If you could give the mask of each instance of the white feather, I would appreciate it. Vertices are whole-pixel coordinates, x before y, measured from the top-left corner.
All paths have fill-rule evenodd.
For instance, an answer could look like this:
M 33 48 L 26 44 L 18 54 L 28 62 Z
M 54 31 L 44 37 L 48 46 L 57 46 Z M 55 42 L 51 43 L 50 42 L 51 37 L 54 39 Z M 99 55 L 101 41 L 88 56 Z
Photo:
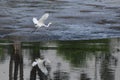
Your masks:
M 49 61 L 51 60 L 45 59 L 47 60 L 43 59 L 43 60 L 39 58 L 37 59 L 35 59 L 35 60 L 32 64 L 33 67 L 37 65 L 38 65 L 38 66 L 45 75 L 49 74 L 48 73 L 48 72 L 45 66 L 46 65 L 47 66 L 48 64 L 49 66 L 51 62 Z M 43 63 L 45 60 L 45 64 L 44 66 Z
M 32 64 L 33 67 L 37 65 L 38 63 L 34 61 Z
M 43 22 L 44 24 L 44 21 L 48 18 L 49 14 L 47 13 L 45 13 L 39 20 L 39 22 Z
M 33 22 L 34 24 L 38 24 L 38 20 L 35 18 L 33 18 Z
M 46 23 L 44 23 L 47 18 L 48 18 L 49 14 L 47 13 L 45 13 L 38 21 L 37 18 L 34 17 L 33 19 L 33 23 L 36 25 L 34 26 L 38 28 L 35 30 L 35 31 L 39 29 L 40 27 L 45 26 L 43 27 L 48 27 L 53 23 L 49 22 L 46 26 L 45 24 Z

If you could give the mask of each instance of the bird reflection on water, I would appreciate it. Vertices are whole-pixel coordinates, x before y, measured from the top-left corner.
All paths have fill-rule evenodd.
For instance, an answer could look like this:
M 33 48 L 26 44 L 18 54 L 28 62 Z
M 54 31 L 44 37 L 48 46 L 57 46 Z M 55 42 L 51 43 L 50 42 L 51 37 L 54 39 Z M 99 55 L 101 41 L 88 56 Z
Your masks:
M 29 80 L 70 80 L 70 77 L 69 72 L 65 71 L 61 69 L 62 65 L 62 63 L 60 62 L 58 62 L 56 68 L 56 70 L 52 72 L 51 69 L 52 69 L 51 66 L 46 66 L 46 68 L 48 72 L 47 76 L 43 71 L 42 73 L 42 71 L 39 67 L 39 65 L 36 65 L 32 67 L 32 64 L 31 65 L 32 68 L 31 71 L 28 72 L 30 73 Z M 19 80 L 24 80 L 23 73 L 24 75 L 23 64 L 23 56 L 21 52 L 21 42 L 14 42 L 13 46 L 12 44 L 13 50 L 11 50 L 12 55 L 11 53 L 11 55 L 9 67 L 9 80 L 16 80 L 21 79 Z M 36 59 L 46 60 L 43 56 L 41 55 L 40 50 L 37 46 L 33 51 L 34 54 L 35 52 L 37 53 L 32 55 L 34 55 L 33 60 L 32 62 Z M 81 73 L 81 78 L 78 80 L 89 80 L 91 79 L 86 76 L 82 74 Z M 19 74 L 19 79 L 18 77 Z M 41 58 L 43 57 L 43 59 Z M 45 63 L 44 64 L 45 66 Z
M 69 80 L 69 76 L 68 72 L 63 71 L 59 68 L 61 68 L 61 63 L 58 63 L 57 66 L 57 70 L 53 72 L 53 77 L 54 75 L 53 79 L 52 79 L 50 75 L 51 67 L 49 66 L 46 67 L 47 71 L 48 69 L 48 74 L 46 75 L 41 69 L 38 65 L 33 66 L 31 71 L 30 74 L 30 80 L 36 80 L 36 75 L 38 74 L 40 80 L 65 80 Z
M 32 69 L 30 73 L 30 80 L 36 80 L 36 72 L 37 72 L 40 80 L 50 80 L 50 76 L 49 78 L 50 74 L 49 76 L 50 70 L 51 69 L 49 64 L 51 63 L 47 60 L 38 58 L 37 60 L 36 58 L 32 65 L 33 66 Z
M 30 74 L 30 80 L 36 80 L 36 73 L 37 71 L 40 79 L 41 80 L 47 80 L 47 76 L 39 69 L 38 65 L 37 65 L 33 67 Z
M 17 41 L 15 41 L 12 46 L 11 53 L 12 53 L 10 58 L 9 71 L 9 80 L 16 80 L 21 79 L 19 80 L 24 80 L 24 76 L 23 63 L 23 58 L 21 46 L 21 42 Z M 38 80 L 36 79 L 43 80 L 69 80 L 69 73 L 62 70 L 61 69 L 62 64 L 61 63 L 57 63 L 56 69 L 57 70 L 52 72 L 54 73 L 51 73 L 51 69 L 52 69 L 50 65 L 45 65 L 47 63 L 43 63 L 47 70 L 48 71 L 47 75 L 40 69 L 39 65 L 36 65 L 32 67 L 32 63 L 31 66 L 32 68 L 30 72 L 30 79 L 28 80 Z M 43 58 L 45 57 L 43 55 L 42 57 L 39 51 L 39 49 L 35 49 L 35 51 L 34 50 L 32 51 L 37 52 L 37 54 L 38 55 L 34 56 L 34 60 L 36 59 L 40 59 L 37 57 L 40 57 L 42 61 L 43 60 L 47 60 L 48 62 L 48 60 Z M 53 74 L 52 78 L 51 75 L 52 74 Z

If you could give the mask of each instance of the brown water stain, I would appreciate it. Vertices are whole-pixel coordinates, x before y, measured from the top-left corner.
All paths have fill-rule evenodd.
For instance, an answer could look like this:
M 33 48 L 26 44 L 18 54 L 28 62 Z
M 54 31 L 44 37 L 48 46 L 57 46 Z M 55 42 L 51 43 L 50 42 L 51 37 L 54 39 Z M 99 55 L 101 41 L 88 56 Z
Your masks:
M 84 13 L 93 12 L 97 12 L 99 11 L 87 10 L 80 10 L 80 12 L 86 12 Z
M 81 17 L 79 16 L 59 16 L 56 18 L 68 19 L 81 19 Z
M 94 23 L 101 24 L 115 24 L 119 22 L 112 20 L 101 19 L 103 20 L 97 21 Z
M 112 26 L 108 29 L 120 30 L 120 26 Z

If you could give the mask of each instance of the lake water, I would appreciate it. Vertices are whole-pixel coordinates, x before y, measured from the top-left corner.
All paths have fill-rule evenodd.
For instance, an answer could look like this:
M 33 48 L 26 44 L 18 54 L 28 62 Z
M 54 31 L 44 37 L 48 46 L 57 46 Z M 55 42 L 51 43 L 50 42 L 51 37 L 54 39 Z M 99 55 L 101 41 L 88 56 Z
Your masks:
M 120 78 L 120 39 L 118 38 L 114 38 L 116 39 L 101 39 L 91 40 L 71 41 L 51 41 L 31 42 L 13 42 L 2 40 L 0 42 L 0 76 L 1 80 L 19 80 L 17 79 L 24 80 L 31 80 L 31 79 L 32 63 L 34 60 L 35 59 L 42 56 L 43 57 L 46 59 L 48 59 L 51 61 L 49 73 L 50 75 L 50 79 L 55 80 L 119 80 Z M 39 80 L 39 77 L 37 73 L 36 76 L 36 80 Z
M 115 37 L 119 37 L 120 35 L 120 27 L 119 29 L 120 21 L 120 5 L 119 7 L 120 1 L 118 0 L 73 0 L 43 0 L 17 0 L 1 0 L 0 3 L 0 10 L 1 8 L 0 15 L 0 26 L 1 24 L 0 31 L 0 38 L 5 38 L 9 39 L 11 37 L 13 38 L 15 36 L 20 37 L 20 39 L 25 41 L 30 40 L 34 41 L 45 40 L 74 40 L 89 39 L 108 38 Z M 49 20 L 46 20 L 45 24 L 48 24 L 48 22 L 52 22 L 52 25 L 48 28 L 43 27 L 38 30 L 37 32 L 33 33 L 31 33 L 35 28 L 33 23 L 32 20 L 33 17 L 37 17 L 38 19 L 45 13 L 49 13 L 50 15 L 48 19 Z
M 120 38 L 119 40 L 120 34 L 120 0 L 33 0 L 0 0 L 0 57 L 0 80 L 39 80 L 40 74 L 35 72 L 34 68 L 32 66 L 33 61 L 37 58 L 40 57 L 47 59 L 51 61 L 49 68 L 49 73 L 48 80 L 120 80 Z M 48 19 L 45 24 L 52 22 L 51 26 L 47 28 L 42 26 L 37 32 L 31 33 L 35 28 L 31 18 L 35 17 L 39 18 L 45 13 L 49 13 L 50 15 Z

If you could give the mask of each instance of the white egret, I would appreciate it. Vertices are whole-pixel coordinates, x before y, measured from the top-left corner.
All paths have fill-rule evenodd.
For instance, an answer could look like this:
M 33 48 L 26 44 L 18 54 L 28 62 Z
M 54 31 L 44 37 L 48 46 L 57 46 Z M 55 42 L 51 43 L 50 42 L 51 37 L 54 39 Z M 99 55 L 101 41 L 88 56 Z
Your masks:
M 41 27 L 44 26 L 44 27 L 48 27 L 53 23 L 49 22 L 48 25 L 45 25 L 44 21 L 48 18 L 49 14 L 47 13 L 45 13 L 38 21 L 37 18 L 33 17 L 33 23 L 34 23 L 36 28 L 37 28 L 35 31 Z
M 48 66 L 50 66 L 50 62 L 51 64 L 50 60 L 46 59 L 42 59 L 38 58 L 39 59 L 35 59 L 35 60 L 32 64 L 33 67 L 37 65 L 38 65 L 39 69 L 46 75 L 48 75 L 47 65 Z

